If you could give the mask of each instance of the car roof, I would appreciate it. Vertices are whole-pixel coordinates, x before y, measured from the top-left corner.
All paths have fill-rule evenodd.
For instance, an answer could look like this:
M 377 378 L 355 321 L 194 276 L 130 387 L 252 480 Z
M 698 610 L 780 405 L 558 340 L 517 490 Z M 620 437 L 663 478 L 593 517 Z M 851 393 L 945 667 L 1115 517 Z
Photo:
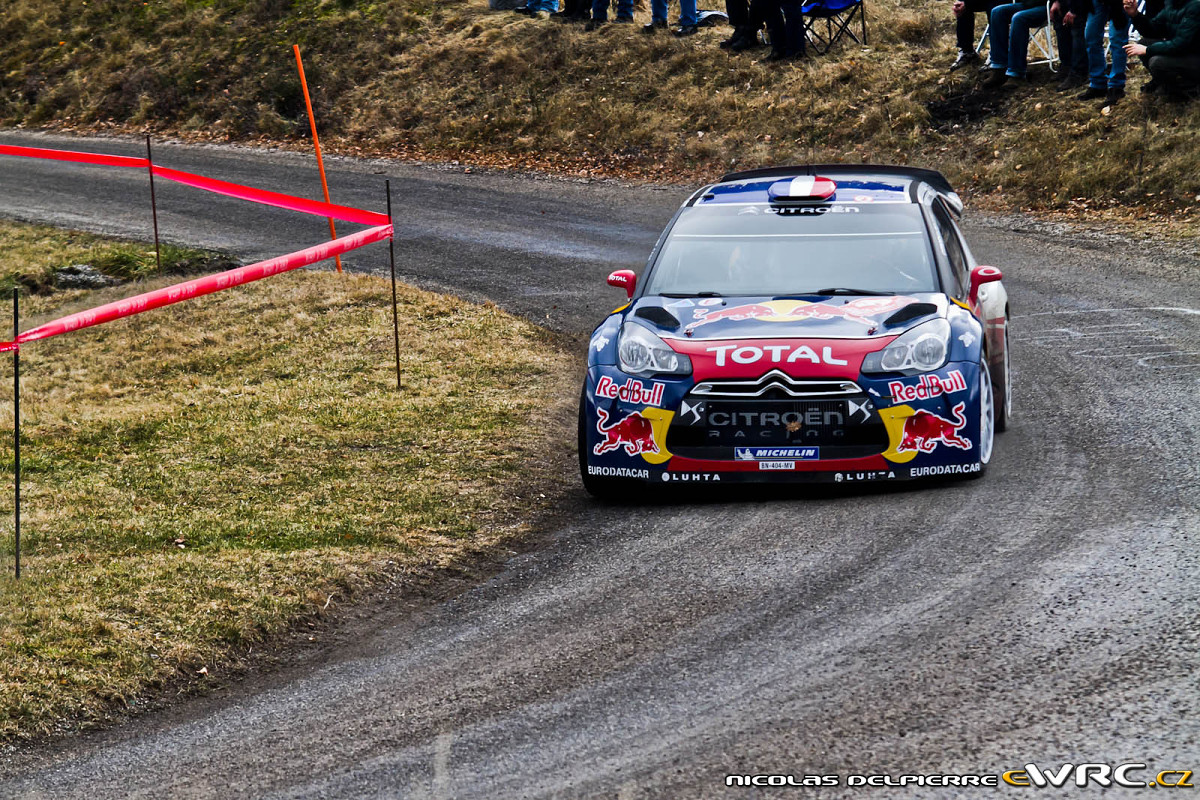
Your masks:
M 858 203 L 918 203 L 924 191 L 931 190 L 945 199 L 954 216 L 961 215 L 963 204 L 945 177 L 937 171 L 913 167 L 878 165 L 825 165 L 797 165 L 766 168 L 726 174 L 717 182 L 706 187 L 693 195 L 685 205 L 701 205 L 747 203 L 768 203 L 768 188 L 776 182 L 804 176 L 820 176 L 835 180 L 838 189 L 828 202 L 835 204 Z

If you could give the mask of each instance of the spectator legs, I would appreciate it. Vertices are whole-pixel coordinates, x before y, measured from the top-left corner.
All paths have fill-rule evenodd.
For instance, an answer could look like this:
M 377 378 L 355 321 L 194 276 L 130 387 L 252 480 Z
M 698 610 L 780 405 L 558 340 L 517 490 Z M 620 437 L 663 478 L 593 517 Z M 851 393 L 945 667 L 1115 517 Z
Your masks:
M 1056 39 L 1058 43 L 1060 60 L 1068 76 L 1088 78 L 1088 65 L 1086 45 L 1084 36 L 1085 26 L 1085 20 L 1077 20 L 1075 24 L 1069 27 L 1062 25 L 1056 24 L 1055 29 Z
M 1022 5 L 1015 3 L 999 5 L 992 9 L 990 16 L 990 23 L 989 34 L 991 42 L 990 53 L 990 65 L 993 70 L 1007 70 L 1010 51 L 1009 40 L 1010 27 L 1013 16 L 1022 10 Z
M 965 0 L 965 6 L 961 14 L 956 17 L 955 23 L 957 48 L 960 52 L 969 53 L 975 52 L 976 41 L 975 36 L 975 13 L 989 13 L 998 4 L 997 0 Z
M 1181 99 L 1186 92 L 1195 92 L 1200 86 L 1200 55 L 1174 56 L 1160 56 L 1143 57 L 1154 82 L 1162 84 L 1165 92 L 1174 99 Z
M 1028 50 L 1030 29 L 1043 26 L 1047 23 L 1047 11 L 1044 5 L 1019 11 L 1012 16 L 1011 23 L 1008 60 L 1006 73 L 1009 77 L 1024 78 L 1027 71 Z M 993 39 L 993 47 L 997 41 Z
M 680 18 L 679 23 L 681 27 L 697 26 L 698 22 L 697 0 L 680 0 Z
M 1088 17 L 1085 28 L 1085 39 L 1088 63 L 1089 85 L 1093 90 L 1124 88 L 1127 57 L 1123 49 L 1129 38 L 1129 18 L 1123 13 L 1111 15 L 1106 0 L 1093 0 L 1093 11 Z M 1109 28 L 1109 51 L 1112 56 L 1112 67 L 1108 67 L 1103 41 L 1106 24 Z

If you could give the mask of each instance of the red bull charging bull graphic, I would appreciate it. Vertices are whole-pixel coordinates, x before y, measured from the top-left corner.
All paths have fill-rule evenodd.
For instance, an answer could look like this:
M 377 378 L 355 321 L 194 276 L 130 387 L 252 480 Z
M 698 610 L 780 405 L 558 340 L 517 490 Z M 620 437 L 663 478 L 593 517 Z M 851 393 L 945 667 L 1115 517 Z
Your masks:
M 897 452 L 914 450 L 923 453 L 931 453 L 939 444 L 970 451 L 972 443 L 957 433 L 966 425 L 967 420 L 964 414 L 965 404 L 960 402 L 953 407 L 954 422 L 922 409 L 905 420 L 901 442 L 896 448 Z
M 659 453 L 659 448 L 654 438 L 652 423 L 638 412 L 632 412 L 618 422 L 608 425 L 609 415 L 605 409 L 597 407 L 598 420 L 597 429 L 605 438 L 593 448 L 594 455 L 600 455 L 623 448 L 626 455 L 633 456 L 645 453 Z
M 694 320 L 688 327 L 693 330 L 701 326 L 722 321 L 802 322 L 808 320 L 822 320 L 843 319 L 869 328 L 877 324 L 879 316 L 896 310 L 913 302 L 914 298 L 901 296 L 857 298 L 844 303 L 814 302 L 798 300 L 769 301 L 735 306 L 713 311 L 707 308 L 696 309 L 693 314 Z

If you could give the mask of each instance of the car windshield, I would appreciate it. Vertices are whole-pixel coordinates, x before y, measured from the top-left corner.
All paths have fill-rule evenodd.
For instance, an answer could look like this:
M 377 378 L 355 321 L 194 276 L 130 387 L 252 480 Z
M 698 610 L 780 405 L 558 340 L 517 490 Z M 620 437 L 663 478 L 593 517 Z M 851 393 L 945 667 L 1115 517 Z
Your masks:
M 835 205 L 779 208 L 764 204 L 717 204 L 686 209 L 676 221 L 654 265 L 646 294 L 703 294 L 771 296 L 815 293 L 825 289 L 860 289 L 870 293 L 939 292 L 932 252 L 922 215 L 915 203 L 876 205 Z

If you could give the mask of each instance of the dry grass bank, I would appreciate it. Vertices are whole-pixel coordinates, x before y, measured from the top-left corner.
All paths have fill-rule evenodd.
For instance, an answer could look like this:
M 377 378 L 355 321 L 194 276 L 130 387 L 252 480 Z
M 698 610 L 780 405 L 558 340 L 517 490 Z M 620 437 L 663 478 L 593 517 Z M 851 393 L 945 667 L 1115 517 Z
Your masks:
M 154 686 L 220 679 L 230 658 L 302 619 L 340 606 L 382 578 L 428 574 L 521 533 L 520 520 L 545 501 L 524 490 L 532 482 L 566 480 L 538 475 L 538 464 L 557 465 L 574 446 L 569 423 L 576 378 L 573 359 L 559 351 L 546 333 L 499 310 L 408 288 L 400 294 L 404 391 L 395 391 L 389 285 L 375 277 L 299 272 L 23 347 L 23 579 L 12 580 L 12 492 L 0 490 L 0 738 L 37 736 L 135 704 Z M 32 297 L 25 303 L 26 327 L 58 313 L 131 294 L 127 286 L 96 292 L 70 291 Z M 0 393 L 0 430 L 12 430 L 11 393 Z M 0 443 L 0 474 L 11 475 L 12 451 Z M 0 359 L 0 383 L 11 386 L 11 361 Z
M 945 0 L 868 0 L 871 47 L 842 46 L 827 56 L 781 67 L 758 63 L 753 55 L 731 56 L 715 46 L 726 30 L 712 29 L 689 39 L 641 35 L 634 26 L 610 26 L 598 32 L 487 10 L 483 0 L 364 2 L 357 0 L 171 0 L 131 5 L 13 0 L 0 23 L 0 120 L 10 124 L 74 126 L 141 126 L 199 137 L 303 141 L 307 127 L 289 45 L 298 41 L 304 50 L 320 122 L 335 150 L 537 167 L 571 174 L 706 179 L 729 168 L 813 159 L 912 163 L 938 167 L 967 192 L 990 194 L 993 207 L 1029 207 L 1077 211 L 1120 206 L 1189 220 L 1200 194 L 1200 151 L 1193 143 L 1200 126 L 1200 103 L 1182 107 L 1140 102 L 1135 91 L 1146 75 L 1139 65 L 1131 70 L 1131 97 L 1107 113 L 1052 92 L 1044 68 L 1034 68 L 1035 83 L 990 101 L 974 92 L 975 75 L 945 73 L 953 52 L 951 18 Z
M 153 244 L 108 239 L 87 233 L 63 230 L 45 226 L 21 224 L 0 219 L 0 292 L 8 293 L 15 286 L 38 294 L 52 292 L 65 280 L 59 271 L 74 265 L 88 265 L 99 275 L 117 281 L 150 278 L 158 272 L 158 262 Z M 162 271 L 166 273 L 215 272 L 237 265 L 234 260 L 222 254 L 165 244 L 161 246 Z

